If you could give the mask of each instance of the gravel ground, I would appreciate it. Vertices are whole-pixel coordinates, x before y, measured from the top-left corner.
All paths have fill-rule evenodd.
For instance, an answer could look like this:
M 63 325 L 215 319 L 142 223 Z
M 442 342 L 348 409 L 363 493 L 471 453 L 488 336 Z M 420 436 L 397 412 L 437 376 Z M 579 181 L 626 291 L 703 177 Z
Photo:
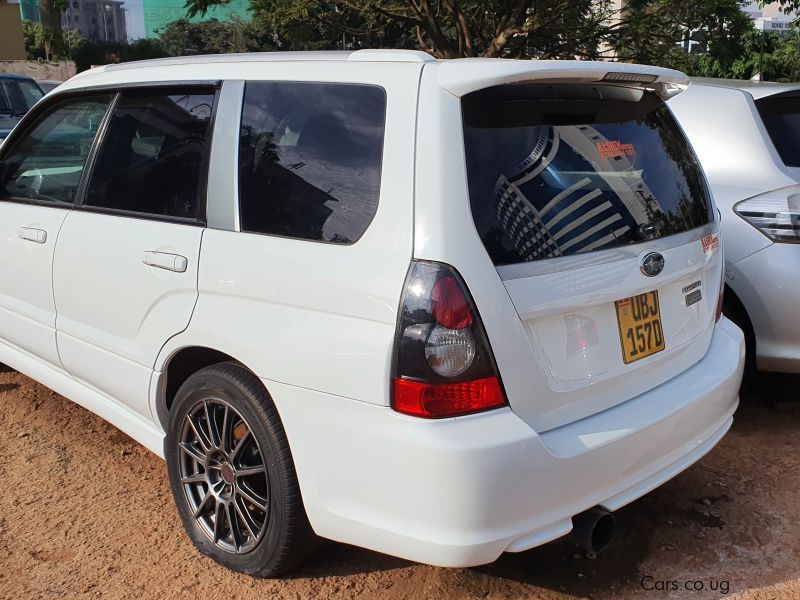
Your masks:
M 614 547 L 594 560 L 582 557 L 566 539 L 524 553 L 504 556 L 493 565 L 472 569 L 443 569 L 417 564 L 330 542 L 310 565 L 285 580 L 259 580 L 229 572 L 196 553 L 184 535 L 172 503 L 163 462 L 99 418 L 16 372 L 2 371 L 0 377 L 0 598 L 167 598 L 190 597 L 261 598 L 559 598 L 576 596 L 598 598 L 800 598 L 800 504 L 797 499 L 800 485 L 800 378 L 773 378 L 758 386 L 762 398 L 744 403 L 729 434 L 713 452 L 677 478 L 617 513 L 620 530 Z

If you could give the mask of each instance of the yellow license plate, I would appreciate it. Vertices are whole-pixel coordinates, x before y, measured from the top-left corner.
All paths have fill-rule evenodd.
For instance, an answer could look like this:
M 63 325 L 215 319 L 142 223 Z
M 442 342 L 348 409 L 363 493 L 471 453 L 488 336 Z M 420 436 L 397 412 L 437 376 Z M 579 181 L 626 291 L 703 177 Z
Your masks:
M 665 344 L 659 308 L 658 290 L 615 301 L 624 364 L 628 364 L 664 350 Z

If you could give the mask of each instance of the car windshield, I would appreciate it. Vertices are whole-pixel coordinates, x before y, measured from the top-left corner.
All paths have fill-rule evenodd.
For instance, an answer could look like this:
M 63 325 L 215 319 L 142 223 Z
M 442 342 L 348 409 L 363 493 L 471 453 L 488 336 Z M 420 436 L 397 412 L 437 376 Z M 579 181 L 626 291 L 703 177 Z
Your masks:
M 800 167 L 800 93 L 794 92 L 776 96 L 772 96 L 761 99 L 756 102 L 757 107 L 763 122 L 772 141 L 784 164 L 791 167 Z
M 713 220 L 709 195 L 701 169 L 684 136 L 661 99 L 653 93 L 631 88 L 606 86 L 529 84 L 495 87 L 470 94 L 462 100 L 466 162 L 473 218 L 485 247 L 496 265 L 517 263 L 599 250 L 668 236 L 702 226 Z
M 0 78 L 0 115 L 4 114 L 16 116 L 23 116 L 43 95 L 41 89 L 32 81 L 24 79 L 20 79 Z

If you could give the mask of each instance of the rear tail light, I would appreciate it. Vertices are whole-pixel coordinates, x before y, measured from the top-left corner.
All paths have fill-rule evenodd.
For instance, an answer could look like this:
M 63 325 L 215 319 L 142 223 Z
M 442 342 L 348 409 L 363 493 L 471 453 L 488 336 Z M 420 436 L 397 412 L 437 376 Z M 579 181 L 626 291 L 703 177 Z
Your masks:
M 742 201 L 733 207 L 736 213 L 775 242 L 785 242 L 796 243 L 800 242 L 800 194 L 795 194 L 784 196 L 776 192 L 773 194 L 767 194 Z
M 423 418 L 443 418 L 479 412 L 505 406 L 507 402 L 483 325 L 462 280 L 452 267 L 438 263 L 414 261 L 412 265 L 403 291 L 398 322 L 392 383 L 392 407 L 399 412 Z

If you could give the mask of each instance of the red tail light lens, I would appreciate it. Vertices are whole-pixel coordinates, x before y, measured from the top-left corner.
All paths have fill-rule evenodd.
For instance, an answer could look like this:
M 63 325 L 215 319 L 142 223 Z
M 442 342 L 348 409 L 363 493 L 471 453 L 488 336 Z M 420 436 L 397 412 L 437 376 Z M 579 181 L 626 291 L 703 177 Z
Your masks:
M 457 330 L 465 328 L 471 325 L 473 321 L 468 303 L 454 277 L 446 274 L 434 284 L 431 294 L 432 306 L 432 315 L 435 320 L 444 327 Z
M 414 261 L 405 285 L 398 323 L 392 384 L 392 407 L 399 412 L 419 417 L 436 418 L 457 416 L 497 408 L 507 403 L 485 331 L 464 283 L 452 267 L 438 263 Z
M 397 411 L 414 416 L 431 418 L 456 416 L 506 406 L 506 400 L 498 378 L 490 377 L 461 383 L 432 384 L 400 379 L 394 380 L 394 407 Z

